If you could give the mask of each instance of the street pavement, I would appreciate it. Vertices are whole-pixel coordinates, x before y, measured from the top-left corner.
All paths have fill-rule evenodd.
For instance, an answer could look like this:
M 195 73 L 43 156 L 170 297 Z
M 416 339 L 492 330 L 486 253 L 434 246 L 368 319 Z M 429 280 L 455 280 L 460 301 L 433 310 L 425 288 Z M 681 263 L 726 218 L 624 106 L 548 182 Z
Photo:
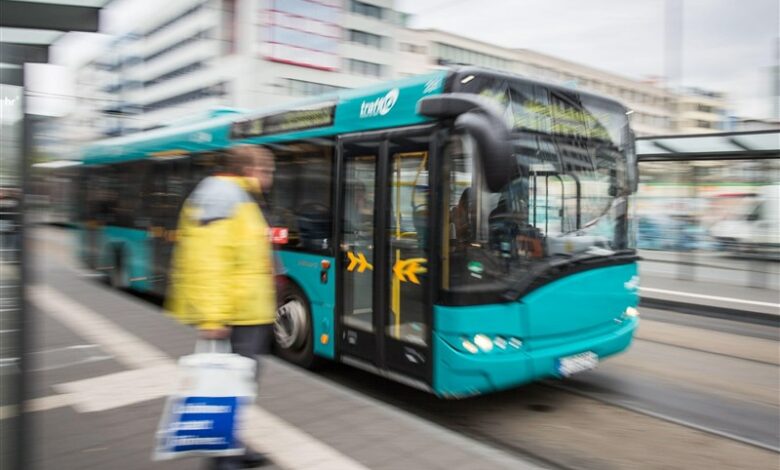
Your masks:
M 559 468 L 702 468 L 778 468 L 780 447 L 778 341 L 778 328 L 643 309 L 642 322 L 634 345 L 628 353 L 606 361 L 596 370 L 565 381 L 553 381 L 466 400 L 447 401 L 345 366 L 333 365 L 313 374 L 270 358 L 262 371 L 260 394 L 247 441 L 269 454 L 278 468 L 519 468 L 535 466 Z M 40 243 L 35 251 L 40 260 L 31 297 L 35 308 L 34 399 L 30 402 L 35 420 L 37 468 L 200 468 L 197 460 L 154 463 L 150 460 L 153 436 L 175 358 L 192 351 L 193 333 L 164 317 L 154 304 L 83 278 L 61 243 Z M 44 235 L 43 240 L 62 241 L 60 233 Z M 678 283 L 661 287 L 679 289 Z
M 158 307 L 133 296 L 112 290 L 78 275 L 61 250 L 39 245 L 39 263 L 34 273 L 35 283 L 29 290 L 36 336 L 32 364 L 33 394 L 28 404 L 36 437 L 33 443 L 34 469 L 92 469 L 203 468 L 198 458 L 156 463 L 151 460 L 156 425 L 162 411 L 164 396 L 175 387 L 175 358 L 193 352 L 194 332 L 163 315 Z M 270 457 L 276 468 L 296 469 L 433 468 L 536 468 L 535 463 L 451 431 L 272 358 L 263 361 L 258 400 L 245 421 L 241 439 Z M 13 410 L 3 407 L 4 418 Z
M 396 384 L 379 384 L 370 376 L 342 367 L 322 372 L 333 380 L 466 434 L 498 443 L 522 453 L 542 459 L 557 467 L 599 469 L 673 468 L 696 469 L 756 469 L 777 468 L 780 463 L 780 381 L 778 329 L 767 326 L 643 308 L 636 340 L 627 353 L 605 360 L 597 369 L 560 381 L 549 381 L 457 402 L 442 402 L 427 395 Z

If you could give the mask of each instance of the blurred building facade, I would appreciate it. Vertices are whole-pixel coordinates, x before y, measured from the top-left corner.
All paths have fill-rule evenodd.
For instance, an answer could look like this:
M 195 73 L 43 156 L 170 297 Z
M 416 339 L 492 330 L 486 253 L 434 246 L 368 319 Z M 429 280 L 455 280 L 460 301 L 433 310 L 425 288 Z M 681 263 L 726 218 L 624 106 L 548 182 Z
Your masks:
M 406 29 L 402 44 L 416 45 L 412 53 L 402 50 L 399 71 L 402 75 L 418 73 L 447 64 L 470 64 L 504 70 L 534 79 L 542 80 L 615 98 L 630 108 L 633 112 L 630 118 L 635 131 L 639 135 L 654 135 L 675 133 L 679 131 L 676 126 L 676 115 L 681 97 L 647 81 L 635 80 L 570 61 L 526 49 L 512 49 L 478 41 L 451 33 L 435 30 L 414 30 Z M 692 132 L 714 131 L 718 129 L 707 127 Z M 691 97 L 695 101 L 699 98 Z
M 395 64 L 396 39 L 403 24 L 403 14 L 392 8 L 393 0 L 373 0 L 369 3 L 352 0 L 285 0 L 173 0 L 160 5 L 154 15 L 147 15 L 134 31 L 116 39 L 103 53 L 77 71 L 77 106 L 70 120 L 84 130 L 75 132 L 80 139 L 117 135 L 157 127 L 214 107 L 254 108 L 277 104 L 295 96 L 315 95 L 339 89 L 357 87 L 396 77 Z
M 394 0 L 172 0 L 161 4 L 129 33 L 115 39 L 105 51 L 77 71 L 77 106 L 68 120 L 71 139 L 81 142 L 154 128 L 221 106 L 250 109 L 279 104 L 294 99 L 426 72 L 450 64 L 470 64 L 502 70 L 616 98 L 632 109 L 632 126 L 639 136 L 681 133 L 714 132 L 723 129 L 727 114 L 725 98 L 717 93 L 691 92 L 673 93 L 660 86 L 525 49 L 506 48 L 441 31 L 406 28 L 406 15 L 395 9 Z
M 738 132 L 751 131 L 780 130 L 780 119 L 742 119 L 734 117 L 730 121 L 726 130 Z
M 686 88 L 679 95 L 676 101 L 675 117 L 677 121 L 674 126 L 676 131 L 683 134 L 690 134 L 725 130 L 728 119 L 726 97 L 721 93 L 694 88 Z

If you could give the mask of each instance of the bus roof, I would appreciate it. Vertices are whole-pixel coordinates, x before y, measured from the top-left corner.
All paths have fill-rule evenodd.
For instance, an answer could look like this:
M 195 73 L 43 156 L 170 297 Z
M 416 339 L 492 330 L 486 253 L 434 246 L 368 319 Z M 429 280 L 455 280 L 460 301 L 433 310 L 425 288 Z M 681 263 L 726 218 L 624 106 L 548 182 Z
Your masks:
M 85 147 L 80 156 L 85 164 L 113 163 L 159 156 L 166 156 L 223 149 L 240 143 L 271 143 L 276 141 L 322 137 L 341 133 L 356 132 L 418 124 L 430 120 L 416 113 L 416 104 L 422 97 L 442 93 L 449 70 L 436 72 L 363 88 L 346 90 L 255 112 L 237 111 L 198 121 L 179 124 L 130 135 L 99 141 Z
M 536 85 L 598 99 L 617 106 L 625 112 L 625 107 L 617 101 L 594 94 L 536 81 L 500 71 L 468 66 L 449 69 L 361 88 L 344 90 L 266 109 L 257 112 L 233 110 L 216 110 L 203 120 L 193 119 L 150 131 L 99 141 L 85 147 L 79 156 L 85 164 L 113 163 L 148 158 L 173 156 L 224 149 L 240 143 L 254 143 L 259 144 L 322 137 L 333 135 L 420 124 L 431 120 L 417 113 L 416 106 L 420 98 L 448 91 L 458 91 L 458 79 L 471 74 L 488 76 Z
M 450 92 L 455 92 L 459 91 L 458 83 L 462 79 L 470 75 L 487 76 L 516 83 L 524 83 L 530 85 L 542 86 L 544 88 L 566 94 L 574 94 L 580 97 L 587 97 L 607 103 L 628 112 L 628 108 L 619 101 L 609 96 L 594 92 L 577 88 L 573 88 L 558 84 L 533 79 L 502 70 L 488 69 L 480 67 L 467 65 L 455 68 L 451 77 L 452 85 L 447 91 Z

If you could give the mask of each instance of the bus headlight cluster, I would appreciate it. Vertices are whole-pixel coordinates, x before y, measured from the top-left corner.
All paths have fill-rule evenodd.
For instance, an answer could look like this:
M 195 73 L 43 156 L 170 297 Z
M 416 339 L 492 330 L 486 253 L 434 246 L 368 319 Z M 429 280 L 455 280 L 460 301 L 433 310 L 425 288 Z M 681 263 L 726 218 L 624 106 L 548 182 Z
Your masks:
M 521 348 L 523 343 L 520 339 L 515 337 L 507 338 L 501 336 L 497 336 L 492 338 L 484 334 L 477 334 L 472 338 L 461 337 L 461 346 L 468 352 L 474 354 L 481 352 L 488 353 L 496 349 L 501 351 L 512 350 L 517 350 Z
M 632 307 L 628 307 L 625 311 L 624 314 L 626 317 L 631 318 L 639 317 L 639 312 L 636 308 Z

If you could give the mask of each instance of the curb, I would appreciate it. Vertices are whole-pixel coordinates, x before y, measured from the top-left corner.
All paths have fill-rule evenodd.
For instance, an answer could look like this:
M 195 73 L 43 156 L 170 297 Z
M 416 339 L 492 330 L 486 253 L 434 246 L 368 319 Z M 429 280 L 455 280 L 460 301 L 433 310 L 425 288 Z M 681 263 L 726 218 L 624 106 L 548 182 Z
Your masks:
M 644 307 L 668 310 L 679 313 L 748 323 L 765 326 L 780 327 L 780 315 L 730 308 L 689 303 L 656 298 L 641 297 L 639 305 Z

